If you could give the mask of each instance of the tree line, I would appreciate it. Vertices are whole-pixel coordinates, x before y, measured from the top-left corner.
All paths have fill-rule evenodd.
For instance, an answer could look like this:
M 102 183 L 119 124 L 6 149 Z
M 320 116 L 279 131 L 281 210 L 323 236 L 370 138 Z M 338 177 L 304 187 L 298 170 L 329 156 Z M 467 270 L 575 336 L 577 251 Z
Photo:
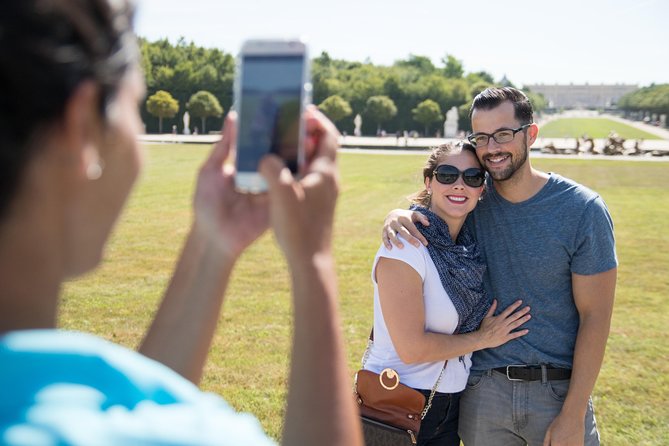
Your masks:
M 628 114 L 634 114 L 638 119 L 649 118 L 653 115 L 658 116 L 663 114 L 669 116 L 669 84 L 661 84 L 659 85 L 653 85 L 639 89 L 625 95 L 618 100 L 617 106 Z
M 490 73 L 483 71 L 466 73 L 460 60 L 449 54 L 445 55 L 438 67 L 426 56 L 412 55 L 389 66 L 378 66 L 368 62 L 356 62 L 332 58 L 325 52 L 312 59 L 313 102 L 336 123 L 340 131 L 352 134 L 354 130 L 354 116 L 361 114 L 363 135 L 375 134 L 382 129 L 388 133 L 416 131 L 425 135 L 435 135 L 442 127 L 446 112 L 455 106 L 459 111 L 459 129 L 470 130 L 468 111 L 472 98 L 487 87 L 495 85 L 513 85 L 505 79 L 496 82 Z M 231 108 L 235 65 L 235 57 L 218 49 L 203 48 L 187 42 L 182 38 L 173 45 L 166 39 L 150 42 L 145 39 L 140 39 L 143 66 L 148 90 L 148 100 L 142 112 L 147 132 L 162 132 L 175 126 L 179 133 L 183 133 L 183 116 L 186 111 L 194 118 L 189 127 L 198 126 L 200 132 L 220 129 L 223 115 Z M 547 107 L 543 96 L 526 90 L 537 112 Z
M 235 61 L 234 57 L 218 49 L 203 48 L 187 42 L 182 38 L 173 45 L 166 39 L 150 42 L 140 37 L 141 59 L 147 87 L 147 106 L 142 108 L 142 117 L 148 133 L 163 131 L 163 121 L 167 121 L 169 130 L 175 124 L 179 133 L 183 133 L 183 115 L 187 110 L 194 119 L 191 123 L 191 131 L 196 125 L 203 134 L 209 129 L 220 129 L 223 114 L 229 110 L 232 103 L 232 91 Z

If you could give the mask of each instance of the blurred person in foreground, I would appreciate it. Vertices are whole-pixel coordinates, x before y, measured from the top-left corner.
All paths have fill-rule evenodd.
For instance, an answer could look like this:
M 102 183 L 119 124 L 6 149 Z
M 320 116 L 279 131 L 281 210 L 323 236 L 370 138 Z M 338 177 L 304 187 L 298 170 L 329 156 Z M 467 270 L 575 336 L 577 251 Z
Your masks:
M 271 225 L 290 266 L 295 308 L 293 352 L 283 436 L 283 444 L 361 444 L 361 434 L 344 359 L 336 300 L 336 284 L 331 245 L 333 214 L 338 191 L 335 158 L 337 135 L 335 127 L 313 108 L 307 112 L 308 152 L 312 155 L 302 180 L 296 181 L 278 158 L 269 156 L 261 162 L 261 172 L 269 184 L 269 194 L 253 196 L 234 191 L 234 169 L 226 162 L 235 151 L 234 113 L 227 118 L 221 143 L 217 144 L 199 172 L 195 195 L 193 224 L 160 307 L 137 353 L 91 335 L 55 329 L 62 282 L 88 272 L 100 263 L 107 241 L 141 169 L 143 156 L 135 138 L 141 126 L 137 104 L 145 97 L 137 44 L 131 28 L 132 6 L 127 0 L 12 0 L 4 4 L 0 22 L 0 304 L 0 444 L 88 444 L 273 444 L 252 415 L 236 413 L 224 400 L 197 388 L 217 323 L 231 271 L 239 255 Z

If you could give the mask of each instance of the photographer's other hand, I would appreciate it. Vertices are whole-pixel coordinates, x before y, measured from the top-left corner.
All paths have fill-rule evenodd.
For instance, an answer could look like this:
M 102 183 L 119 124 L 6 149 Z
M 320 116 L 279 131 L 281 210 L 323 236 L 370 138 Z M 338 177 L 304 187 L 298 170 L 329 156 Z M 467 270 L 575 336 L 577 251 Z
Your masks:
M 332 230 L 335 206 L 338 193 L 338 177 L 335 161 L 339 135 L 334 125 L 312 106 L 306 113 L 307 141 L 306 150 L 309 160 L 301 180 L 296 180 L 280 159 L 274 156 L 267 156 L 261 162 L 260 171 L 268 184 L 270 203 L 270 217 L 278 242 L 285 254 L 291 270 L 294 304 L 294 332 L 288 397 L 282 444 L 362 445 L 362 435 L 360 423 L 351 393 L 351 384 L 346 364 L 337 306 L 337 289 L 332 247 Z
M 234 111 L 229 112 L 224 124 L 222 139 L 216 144 L 209 157 L 200 170 L 194 200 L 195 223 L 194 228 L 206 238 L 216 242 L 225 254 L 235 258 L 261 235 L 269 227 L 269 215 L 268 198 L 266 194 L 252 194 L 240 193 L 235 189 L 234 178 L 235 174 L 234 159 L 237 137 L 235 124 L 237 117 Z
M 315 108 L 309 108 L 306 113 L 307 144 L 306 151 L 311 154 L 301 180 L 296 180 L 278 157 L 271 155 L 266 156 L 261 162 L 259 170 L 268 183 L 271 221 L 278 241 L 289 260 L 306 259 L 318 252 L 331 252 L 332 227 L 335 207 L 338 191 L 338 175 L 335 162 L 339 133 L 333 124 Z

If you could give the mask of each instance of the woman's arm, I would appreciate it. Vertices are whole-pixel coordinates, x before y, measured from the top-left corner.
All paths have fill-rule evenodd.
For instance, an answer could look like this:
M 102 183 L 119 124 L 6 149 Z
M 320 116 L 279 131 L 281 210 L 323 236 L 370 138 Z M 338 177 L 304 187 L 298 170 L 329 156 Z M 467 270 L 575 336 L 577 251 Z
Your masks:
M 425 310 L 423 298 L 423 283 L 421 277 L 413 268 L 403 261 L 382 257 L 378 261 L 375 271 L 383 317 L 395 348 L 401 360 L 407 364 L 416 363 L 442 361 L 446 359 L 460 356 L 480 349 L 498 346 L 526 334 L 528 330 L 513 331 L 530 319 L 529 306 L 516 311 L 523 302 L 518 301 L 508 307 L 497 316 L 493 316 L 496 309 L 496 300 L 486 315 L 479 329 L 472 333 L 453 335 L 430 332 L 425 330 Z

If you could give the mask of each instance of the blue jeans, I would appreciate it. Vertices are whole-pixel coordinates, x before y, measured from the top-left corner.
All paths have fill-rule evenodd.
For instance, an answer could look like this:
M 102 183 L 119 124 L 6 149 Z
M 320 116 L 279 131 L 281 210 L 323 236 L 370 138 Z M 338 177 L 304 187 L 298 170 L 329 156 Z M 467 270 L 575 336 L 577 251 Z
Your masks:
M 459 432 L 465 446 L 488 446 L 492 445 L 517 446 L 541 446 L 548 428 L 560 411 L 569 387 L 569 380 L 510 381 L 504 374 L 494 371 L 489 371 L 481 375 L 470 375 L 465 391 L 461 394 Z M 585 432 L 584 445 L 589 446 L 596 446 L 600 445 L 592 403 L 590 399 L 585 419 Z
M 458 435 L 458 426 L 459 404 L 460 393 L 451 394 L 445 393 L 435 393 L 431 406 L 422 422 L 417 440 L 417 446 L 460 446 L 460 439 Z M 417 389 L 426 396 L 426 404 L 430 394 L 429 390 Z

